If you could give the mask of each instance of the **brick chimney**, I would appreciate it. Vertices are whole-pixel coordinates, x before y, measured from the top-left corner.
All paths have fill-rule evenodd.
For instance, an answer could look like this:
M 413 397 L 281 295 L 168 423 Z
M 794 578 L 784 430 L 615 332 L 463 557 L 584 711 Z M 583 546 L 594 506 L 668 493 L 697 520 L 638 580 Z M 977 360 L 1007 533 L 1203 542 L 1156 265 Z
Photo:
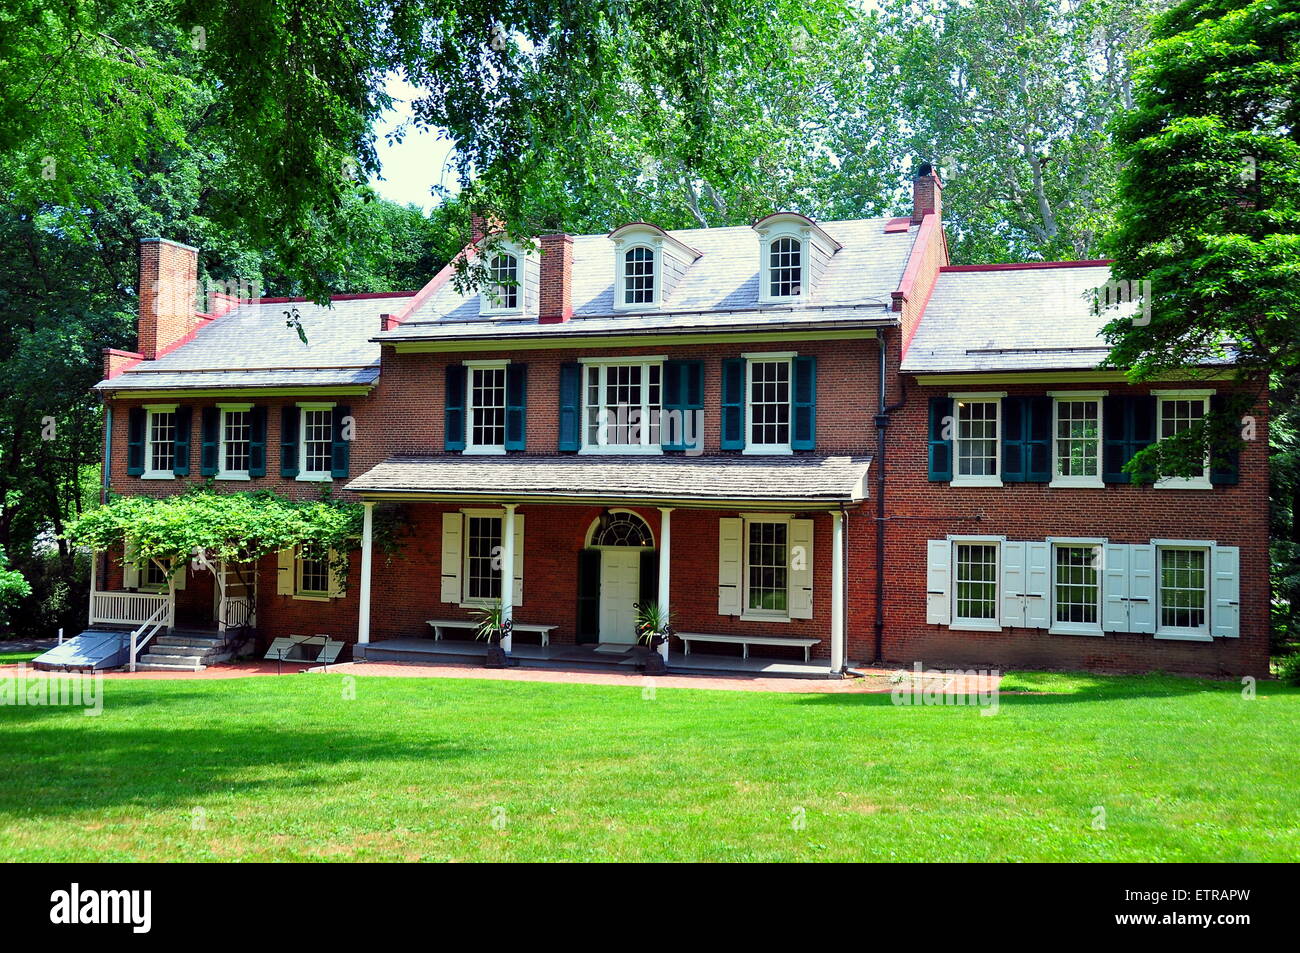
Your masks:
M 160 238 L 147 238 L 140 241 L 137 348 L 144 360 L 152 360 L 195 330 L 198 320 L 195 307 L 197 287 L 197 248 Z
M 926 214 L 932 214 L 941 219 L 942 205 L 941 199 L 942 184 L 930 163 L 924 162 L 920 166 L 913 182 L 913 210 L 911 220 L 912 224 L 920 224 Z
M 541 236 L 539 323 L 545 324 L 567 322 L 572 316 L 572 275 L 573 239 L 566 234 L 559 233 Z

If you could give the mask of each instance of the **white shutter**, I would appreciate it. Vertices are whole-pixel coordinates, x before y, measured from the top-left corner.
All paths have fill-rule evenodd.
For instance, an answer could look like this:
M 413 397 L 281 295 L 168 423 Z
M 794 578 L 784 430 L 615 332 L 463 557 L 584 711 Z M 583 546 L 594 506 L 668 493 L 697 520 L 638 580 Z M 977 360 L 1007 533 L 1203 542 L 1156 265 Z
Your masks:
M 1155 546 L 1150 544 L 1129 546 L 1129 632 L 1154 634 L 1156 627 Z
M 294 587 L 295 554 L 292 548 L 279 550 L 278 555 L 277 580 L 277 595 L 293 595 Z
M 1213 586 L 1212 593 L 1213 603 L 1212 632 L 1213 636 L 1237 638 L 1239 634 L 1239 549 L 1235 547 L 1216 547 L 1212 550 L 1213 566 Z
M 813 533 L 814 521 L 810 519 L 792 519 L 789 524 L 790 532 L 789 614 L 791 618 L 808 619 L 813 617 Z
M 442 522 L 441 573 L 441 590 L 440 597 L 442 602 L 459 604 L 461 600 L 461 579 L 463 516 L 460 512 L 443 513 Z
M 927 623 L 936 624 L 946 624 L 950 622 L 951 614 L 950 582 L 951 578 L 951 562 L 952 544 L 946 540 L 927 540 Z
M 1024 626 L 1032 628 L 1049 628 L 1050 624 L 1051 548 L 1047 542 L 1031 542 L 1026 544 L 1025 598 L 1024 602 L 1025 612 Z
M 338 598 L 343 596 L 346 585 L 347 567 L 350 567 L 350 557 L 340 567 L 336 568 L 335 563 L 337 555 L 332 549 L 328 555 L 330 571 L 329 576 L 329 597 Z
M 124 542 L 123 569 L 123 584 L 125 589 L 138 589 L 140 584 L 140 567 L 134 560 L 139 547 L 134 540 L 127 538 Z
M 524 516 L 516 513 L 515 518 L 514 544 L 513 555 L 513 606 L 523 605 L 524 543 Z
M 1104 631 L 1129 632 L 1129 546 L 1122 544 L 1105 544 L 1103 551 L 1103 594 L 1102 627 Z
M 1025 627 L 1025 588 L 1027 580 L 1026 553 L 1026 544 L 1022 542 L 1007 541 L 1001 545 L 1002 574 L 1001 625 L 1019 627 Z
M 739 616 L 741 611 L 742 550 L 743 519 L 737 518 L 719 518 L 719 527 L 718 614 Z

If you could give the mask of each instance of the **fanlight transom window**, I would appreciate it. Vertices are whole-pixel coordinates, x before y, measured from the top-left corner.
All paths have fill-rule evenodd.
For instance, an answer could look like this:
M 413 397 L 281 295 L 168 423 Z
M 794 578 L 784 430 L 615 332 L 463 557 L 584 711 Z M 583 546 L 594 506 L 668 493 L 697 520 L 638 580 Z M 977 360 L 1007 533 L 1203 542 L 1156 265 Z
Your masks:
M 774 298 L 800 297 L 802 288 L 802 243 L 796 239 L 787 237 L 775 239 L 770 245 L 769 258 L 769 284 L 770 296 Z
M 634 513 L 625 512 L 607 513 L 597 520 L 591 532 L 591 546 L 618 546 L 652 548 L 654 544 L 651 532 L 644 520 Z
M 655 256 L 653 250 L 644 246 L 637 246 L 628 250 L 624 255 L 624 264 L 623 279 L 625 304 L 653 304 L 655 297 Z

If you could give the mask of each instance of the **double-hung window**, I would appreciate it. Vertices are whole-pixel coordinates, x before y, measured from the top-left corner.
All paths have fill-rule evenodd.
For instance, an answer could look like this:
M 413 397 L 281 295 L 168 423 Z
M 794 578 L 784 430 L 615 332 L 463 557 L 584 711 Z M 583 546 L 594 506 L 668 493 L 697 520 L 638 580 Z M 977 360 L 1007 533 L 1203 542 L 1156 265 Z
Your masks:
M 249 475 L 252 433 L 252 405 L 223 405 L 221 409 L 218 458 L 218 479 L 247 479 Z
M 640 245 L 628 249 L 623 255 L 623 269 L 622 280 L 624 305 L 655 305 L 656 299 L 655 251 L 646 246 Z
M 1210 551 L 1208 547 L 1193 546 L 1161 545 L 1157 547 L 1158 565 L 1158 623 L 1157 634 L 1165 636 L 1204 637 L 1209 633 L 1210 579 Z
M 584 367 L 583 431 L 584 439 L 582 453 L 612 452 L 660 452 L 660 420 L 662 404 L 662 357 L 641 363 L 619 363 L 589 362 Z
M 1101 402 L 1102 394 L 1088 395 L 1056 394 L 1054 404 L 1055 408 L 1053 446 L 1053 484 L 1065 486 L 1103 486 L 1101 466 L 1102 427 Z
M 307 405 L 301 407 L 301 430 L 299 480 L 331 480 L 333 441 L 333 405 Z
M 789 355 L 756 357 L 747 355 L 746 368 L 746 405 L 747 437 L 745 453 L 785 453 L 791 451 L 791 429 L 792 359 Z
M 330 574 L 329 553 L 314 547 L 302 546 L 297 550 L 295 562 L 295 595 L 320 598 L 328 597 L 330 593 Z
M 1155 391 L 1158 401 L 1158 439 L 1166 439 L 1184 431 L 1199 423 L 1209 413 L 1211 391 Z M 1207 459 L 1200 475 L 1191 477 L 1164 477 L 1156 482 L 1156 488 L 1207 489 L 1211 487 L 1209 460 Z
M 148 479 L 170 479 L 174 477 L 176 426 L 176 406 L 149 406 L 147 421 L 146 469 L 143 476 Z
M 785 619 L 789 617 L 789 581 L 790 571 L 789 520 L 768 520 L 755 518 L 746 521 L 745 616 Z
M 954 394 L 954 433 L 955 467 L 952 481 L 954 485 L 984 486 L 1000 486 L 1000 405 L 1002 394 Z
M 489 263 L 489 285 L 485 292 L 483 307 L 484 313 L 514 313 L 520 311 L 521 292 L 519 259 L 517 255 L 503 251 L 494 255 Z
M 1064 634 L 1101 634 L 1101 575 L 1100 571 L 1102 547 L 1101 543 L 1077 543 L 1055 543 L 1052 548 L 1052 631 Z
M 464 522 L 464 599 L 466 603 L 482 604 L 501 598 L 502 520 L 500 516 L 471 513 L 466 514 Z
M 781 237 L 771 241 L 768 247 L 767 298 L 775 300 L 796 299 L 802 296 L 804 284 L 804 264 L 803 243 L 794 237 Z
M 476 363 L 468 363 L 466 378 L 468 394 L 466 403 L 469 413 L 466 446 L 466 453 L 505 453 L 507 368 L 506 362 Z
M 954 597 L 952 617 L 954 627 L 982 629 L 999 629 L 999 544 L 995 541 L 955 541 L 953 545 Z

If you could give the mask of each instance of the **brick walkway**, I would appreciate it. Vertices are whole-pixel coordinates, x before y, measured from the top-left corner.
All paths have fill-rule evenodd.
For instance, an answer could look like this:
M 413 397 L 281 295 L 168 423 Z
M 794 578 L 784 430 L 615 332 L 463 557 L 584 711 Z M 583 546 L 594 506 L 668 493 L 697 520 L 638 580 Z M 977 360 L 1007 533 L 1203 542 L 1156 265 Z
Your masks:
M 880 693 L 893 691 L 892 677 L 899 669 L 855 667 L 864 677 L 838 680 L 741 676 L 666 675 L 651 678 L 638 674 L 515 668 L 498 670 L 468 665 L 363 662 L 330 665 L 327 672 L 374 677 L 450 678 L 643 687 L 650 683 L 659 688 L 677 688 L 795 693 Z M 106 679 L 153 680 L 223 679 L 287 674 L 324 672 L 322 668 L 286 663 L 280 668 L 274 661 L 217 665 L 198 672 L 104 672 Z M 1001 679 L 995 676 L 922 676 L 918 681 L 910 671 L 905 671 L 907 678 L 921 688 L 933 686 L 933 690 L 945 694 L 995 691 Z M 0 678 L 16 675 L 24 665 L 0 665 Z M 26 666 L 27 676 L 50 674 L 38 672 Z

